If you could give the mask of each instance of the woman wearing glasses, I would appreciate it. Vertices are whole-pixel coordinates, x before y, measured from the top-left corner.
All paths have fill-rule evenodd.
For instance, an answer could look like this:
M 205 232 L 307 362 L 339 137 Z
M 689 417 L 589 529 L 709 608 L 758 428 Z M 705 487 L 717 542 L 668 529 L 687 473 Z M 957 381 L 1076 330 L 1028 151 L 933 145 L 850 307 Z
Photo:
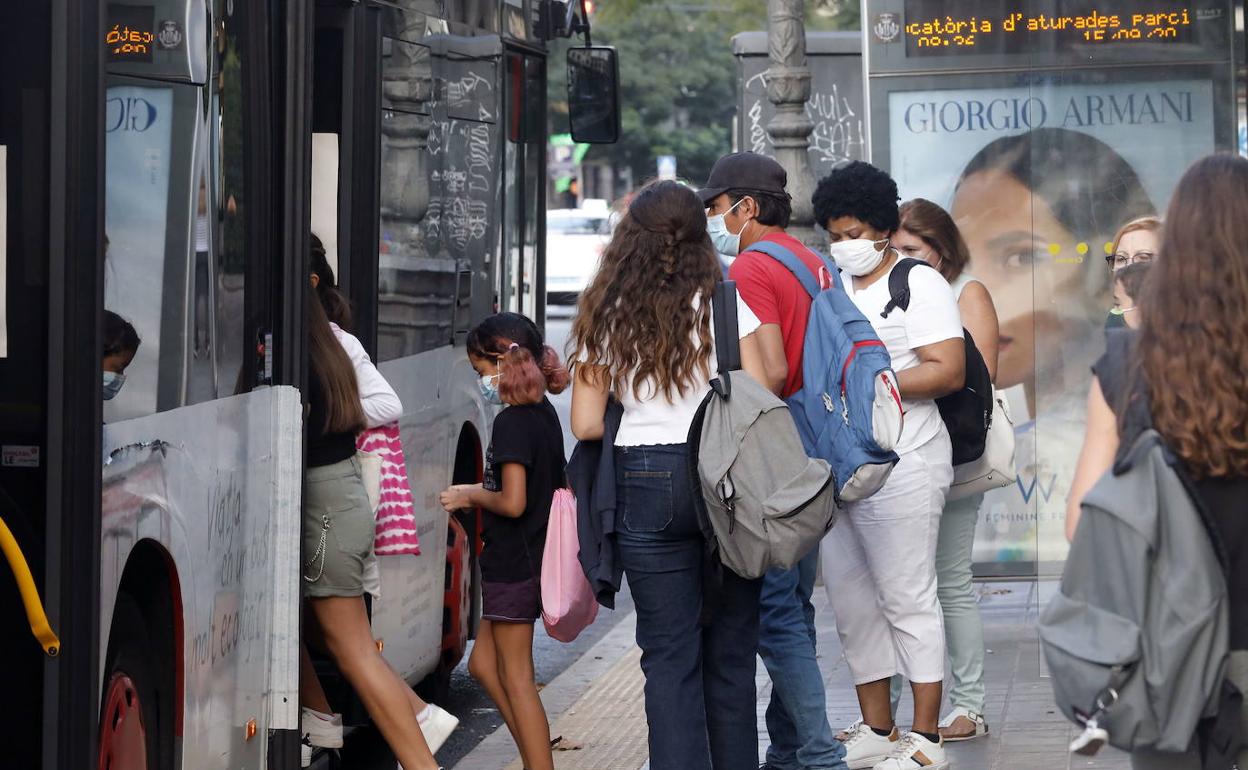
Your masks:
M 1157 256 L 1160 247 L 1162 222 L 1157 216 L 1146 216 L 1131 221 L 1121 227 L 1115 235 L 1110 251 L 1105 258 L 1112 275 L 1116 274 L 1122 269 L 1131 265 L 1151 263 Z M 1110 312 L 1105 324 L 1106 328 L 1120 328 L 1126 325 L 1122 309 L 1116 306 Z

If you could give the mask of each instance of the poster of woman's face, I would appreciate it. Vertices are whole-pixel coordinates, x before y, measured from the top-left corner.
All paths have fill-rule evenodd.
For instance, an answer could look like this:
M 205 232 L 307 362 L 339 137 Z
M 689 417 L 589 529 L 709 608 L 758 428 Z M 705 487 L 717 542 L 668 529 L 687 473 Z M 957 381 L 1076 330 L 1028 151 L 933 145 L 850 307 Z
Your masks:
M 1079 84 L 1040 80 L 1017 87 L 889 93 L 890 167 L 903 199 L 926 197 L 947 207 L 959 227 L 971 254 L 968 272 L 988 287 L 998 314 L 1001 334 L 996 384 L 1011 401 L 1017 432 L 1018 484 L 987 495 L 981 511 L 975 558 L 979 563 L 1056 562 L 1065 557 L 1064 500 L 1082 437 L 1084 407 L 1092 365 L 1104 350 L 1104 323 L 1113 302 L 1110 270 L 1105 259 L 1116 231 L 1124 223 L 1162 210 L 1174 182 L 1191 162 L 1214 150 L 1212 87 L 1206 80 L 1121 84 Z

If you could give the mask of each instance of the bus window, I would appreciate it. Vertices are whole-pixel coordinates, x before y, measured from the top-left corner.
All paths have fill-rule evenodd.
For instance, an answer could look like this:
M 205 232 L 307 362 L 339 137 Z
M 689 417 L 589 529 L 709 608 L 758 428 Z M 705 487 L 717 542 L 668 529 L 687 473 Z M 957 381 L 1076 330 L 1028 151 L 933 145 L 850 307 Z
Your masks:
M 249 187 L 244 172 L 245 115 L 244 80 L 246 26 L 232 14 L 217 30 L 214 76 L 210 82 L 211 173 L 208 218 L 214 257 L 209 281 L 215 297 L 215 317 L 211 325 L 218 397 L 246 391 L 251 385 L 244 373 L 245 363 L 252 347 L 245 328 L 244 289 L 248 263 L 245 218 Z
M 433 167 L 435 159 L 430 149 L 432 121 L 428 114 L 432 100 L 431 53 L 429 47 L 387 38 L 383 40 L 383 107 L 381 121 L 379 182 L 380 194 L 378 309 L 378 359 L 383 361 L 408 356 L 450 343 L 450 312 L 454 297 L 456 262 L 439 253 L 437 238 L 439 221 L 429 216 L 431 189 L 438 178 Z
M 111 422 L 211 400 L 248 389 L 243 372 L 246 350 L 244 330 L 245 241 L 242 216 L 244 212 L 242 58 L 239 21 L 224 13 L 209 52 L 211 74 L 205 85 L 112 75 L 108 82 L 105 107 L 105 306 L 133 324 L 143 342 L 118 396 L 105 404 L 104 420 Z
M 127 386 L 105 405 L 104 418 L 109 422 L 179 407 L 185 400 L 185 355 L 188 350 L 187 290 L 196 184 L 194 147 L 203 133 L 191 130 L 199 120 L 198 90 L 195 86 L 110 77 L 105 104 L 105 307 L 121 315 L 135 327 L 144 343 L 127 372 Z
M 382 362 L 451 344 L 488 305 L 487 292 L 473 290 L 493 268 L 498 241 L 499 102 L 498 75 L 499 40 L 491 36 L 467 37 L 432 35 L 428 47 L 390 39 L 384 41 L 379 183 L 380 213 L 378 272 L 378 357 Z M 437 89 L 424 85 L 439 82 Z
M 544 289 L 544 280 L 537 273 L 537 254 L 540 231 L 540 198 L 544 185 L 545 151 L 545 115 L 533 106 L 542 106 L 543 100 L 536 95 L 546 93 L 544 60 L 509 50 L 506 61 L 508 90 L 507 94 L 508 140 L 505 147 L 506 182 L 507 187 L 504 240 L 504 261 L 499 270 L 499 308 L 539 318 L 537 290 Z

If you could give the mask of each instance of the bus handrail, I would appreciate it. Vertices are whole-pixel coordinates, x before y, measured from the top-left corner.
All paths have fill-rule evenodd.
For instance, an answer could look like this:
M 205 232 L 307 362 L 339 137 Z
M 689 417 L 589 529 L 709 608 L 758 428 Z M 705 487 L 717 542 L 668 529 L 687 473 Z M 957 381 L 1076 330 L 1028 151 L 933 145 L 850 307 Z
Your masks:
M 60 650 L 60 641 L 50 626 L 26 559 L 20 547 L 2 518 L 0 518 L 0 546 L 15 578 L 27 616 L 31 631 L 49 657 L 56 657 Z

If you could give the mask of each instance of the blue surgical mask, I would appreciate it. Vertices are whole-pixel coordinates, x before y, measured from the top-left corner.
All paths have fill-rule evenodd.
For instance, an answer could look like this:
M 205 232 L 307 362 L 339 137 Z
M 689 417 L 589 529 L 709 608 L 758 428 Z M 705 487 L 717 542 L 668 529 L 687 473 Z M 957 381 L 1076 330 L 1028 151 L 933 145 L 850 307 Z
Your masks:
M 740 238 L 747 224 L 743 226 L 741 231 L 735 234 L 729 231 L 725 221 L 725 216 L 738 206 L 744 199 L 744 197 L 723 213 L 708 217 L 708 233 L 717 252 L 734 258 L 740 253 Z
M 498 386 L 499 373 L 492 375 L 482 375 L 479 380 L 479 388 L 482 396 L 488 403 L 496 405 L 504 405 L 499 395 Z
M 126 379 L 125 375 L 120 373 L 109 371 L 103 371 L 102 388 L 103 400 L 110 400 L 117 396 L 124 384 Z

